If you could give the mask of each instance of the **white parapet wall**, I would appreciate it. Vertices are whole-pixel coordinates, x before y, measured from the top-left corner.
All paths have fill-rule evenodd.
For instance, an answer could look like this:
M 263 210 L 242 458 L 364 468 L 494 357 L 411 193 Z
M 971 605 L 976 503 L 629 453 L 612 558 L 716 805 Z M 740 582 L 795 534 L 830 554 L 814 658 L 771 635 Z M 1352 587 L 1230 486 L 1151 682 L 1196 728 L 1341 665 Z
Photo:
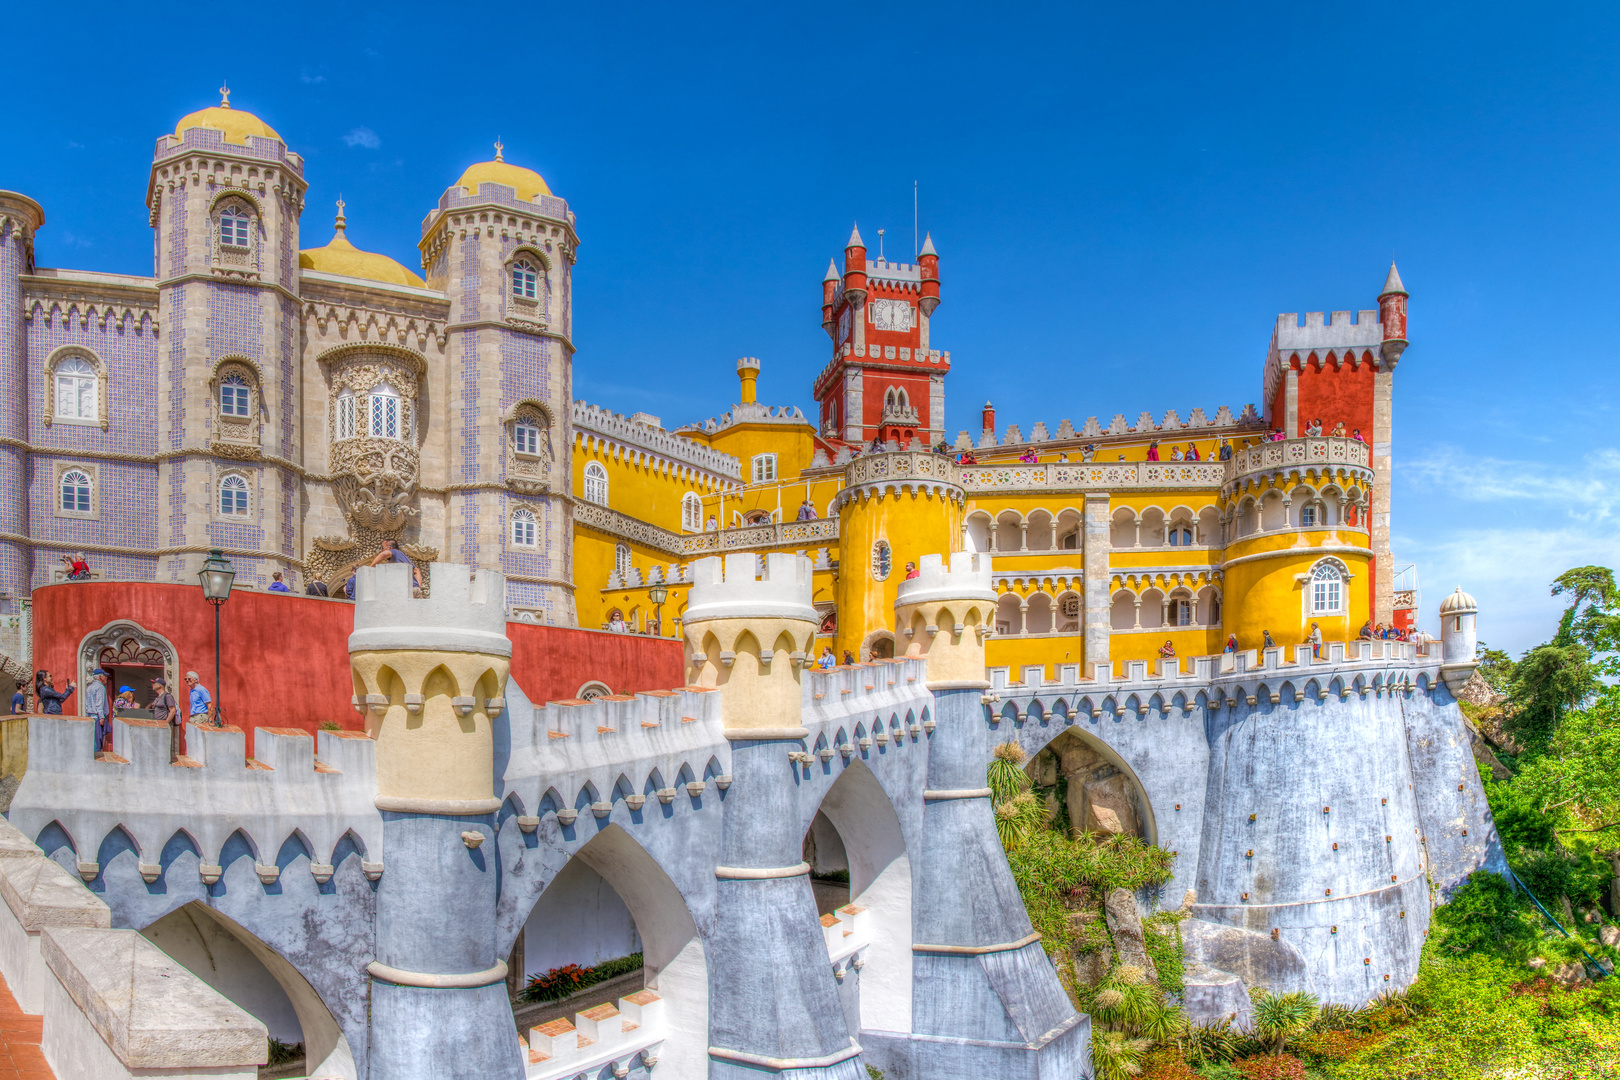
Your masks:
M 257 1080 L 257 1066 L 267 1061 L 268 1043 L 264 1025 L 208 986 L 134 930 L 111 930 L 108 905 L 0 818 L 0 953 L 0 972 L 24 1012 L 43 1017 L 41 1049 L 59 1080 L 132 1080 L 136 1077 L 160 1077 L 175 1080 Z

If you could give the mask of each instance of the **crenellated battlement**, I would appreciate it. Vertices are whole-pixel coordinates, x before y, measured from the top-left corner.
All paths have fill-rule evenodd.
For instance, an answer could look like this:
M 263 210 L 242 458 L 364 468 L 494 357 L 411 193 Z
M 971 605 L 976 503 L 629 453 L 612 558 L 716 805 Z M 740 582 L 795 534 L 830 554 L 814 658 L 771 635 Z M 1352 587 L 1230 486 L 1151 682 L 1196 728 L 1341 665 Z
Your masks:
M 989 553 L 956 552 L 951 555 L 948 567 L 940 553 L 923 554 L 919 559 L 917 577 L 900 582 L 897 592 L 896 606 L 915 605 L 961 599 L 988 599 L 994 602 L 991 559 Z
M 360 567 L 356 573 L 354 631 L 350 638 L 350 653 L 383 650 L 476 652 L 510 657 L 511 643 L 506 637 L 505 575 L 490 569 L 473 570 L 464 564 L 435 563 L 431 564 L 431 596 L 414 597 L 411 567 L 402 563 L 389 563 L 375 567 Z
M 1304 349 L 1377 347 L 1383 339 L 1378 309 L 1355 311 L 1312 312 L 1279 314 L 1274 331 L 1274 346 L 1279 351 L 1291 351 Z
M 763 574 L 756 578 L 757 556 L 752 553 L 730 553 L 722 557 L 706 557 L 692 562 L 692 584 L 684 624 L 707 620 L 746 618 L 778 618 L 815 622 L 816 614 L 812 604 L 813 568 L 807 556 L 785 553 L 769 553 L 763 559 Z

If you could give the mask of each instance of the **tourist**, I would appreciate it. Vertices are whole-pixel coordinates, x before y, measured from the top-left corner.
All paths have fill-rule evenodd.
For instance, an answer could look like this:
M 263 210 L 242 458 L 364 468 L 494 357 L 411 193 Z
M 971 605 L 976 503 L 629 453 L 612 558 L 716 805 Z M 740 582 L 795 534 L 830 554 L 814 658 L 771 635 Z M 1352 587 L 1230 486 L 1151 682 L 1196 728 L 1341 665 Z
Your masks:
M 1096 452 L 1097 448 L 1095 444 L 1087 444 L 1081 448 L 1081 461 L 1084 463 L 1092 462 Z
M 1275 643 L 1271 635 L 1268 630 L 1263 630 L 1263 648 L 1275 648 Z
M 1201 460 L 1196 444 L 1190 442 L 1187 447 L 1185 460 L 1196 462 Z
M 79 552 L 72 556 L 62 555 L 61 560 L 65 567 L 65 575 L 67 580 L 89 580 L 91 576 L 91 571 L 83 553 Z
M 330 593 L 328 587 L 325 582 L 317 580 L 306 584 L 305 591 L 306 595 L 322 597 L 329 597 Z
M 155 719 L 171 725 L 171 742 L 170 763 L 175 763 L 185 752 L 185 732 L 178 713 L 178 703 L 173 694 L 168 691 L 164 679 L 156 676 L 151 682 L 153 698 L 149 706 Z
M 132 688 L 126 685 L 121 687 L 118 695 L 113 702 L 113 710 L 115 716 L 139 708 L 134 698 L 134 692 Z
M 905 580 L 912 580 L 920 577 L 920 571 L 914 562 L 909 561 L 905 563 Z
M 404 563 L 411 567 L 414 589 L 419 592 L 422 587 L 422 580 L 419 569 L 409 556 L 399 550 L 391 538 L 383 538 L 382 543 L 382 548 L 371 560 L 367 565 L 374 567 L 384 562 Z M 350 594 L 352 600 L 352 590 Z
M 1180 461 L 1184 460 L 1184 454 L 1179 445 L 1174 445 L 1172 448 L 1170 460 L 1175 461 Z
M 1233 454 L 1233 449 L 1229 441 L 1224 436 L 1221 440 L 1218 452 L 1218 457 L 1220 461 L 1231 461 Z
M 797 518 L 798 521 L 808 521 L 816 519 L 816 510 L 814 506 L 807 497 L 802 503 L 798 511 Z
M 853 666 L 856 662 L 852 654 L 848 649 L 843 652 L 843 664 L 846 666 Z
M 1030 448 L 1025 450 L 1020 456 L 1019 461 L 1026 464 L 1038 463 L 1038 455 L 1034 449 Z
M 705 524 L 705 532 L 713 532 L 717 531 L 717 521 L 715 515 L 709 515 Z
M 188 721 L 200 726 L 209 723 L 212 703 L 209 691 L 201 685 L 198 674 L 194 671 L 188 671 L 183 679 L 189 691 Z M 220 725 L 216 712 L 212 719 L 214 726 Z
M 818 666 L 822 671 L 829 670 L 835 667 L 837 662 L 831 646 L 824 646 L 822 654 L 818 662 Z
M 1335 426 L 1330 433 L 1332 437 L 1343 438 L 1346 434 L 1346 427 L 1345 422 L 1341 420 Z
M 1152 440 L 1147 451 L 1146 460 L 1155 462 L 1159 461 L 1158 440 Z M 1123 454 L 1120 460 L 1124 460 Z
M 1174 658 L 1176 655 L 1172 640 L 1167 639 L 1159 649 L 1158 654 L 1160 658 Z
M 622 615 L 619 611 L 615 610 L 611 613 L 607 629 L 612 633 L 623 634 L 627 632 L 627 627 Z
M 870 446 L 869 451 L 873 453 L 884 452 L 884 444 L 881 437 L 875 436 Z
M 1320 658 L 1322 654 L 1323 635 L 1318 624 L 1313 622 L 1307 639 L 1312 648 L 1312 654 L 1313 658 Z
M 1238 643 L 1235 634 L 1229 634 L 1223 651 L 1226 653 L 1235 653 L 1238 649 Z
M 63 702 L 74 693 L 75 685 L 71 679 L 67 680 L 65 693 L 54 690 L 53 680 L 48 672 L 41 672 L 43 679 L 43 686 L 37 686 L 36 696 L 42 704 L 41 711 L 47 715 L 63 715 Z
M 1351 439 L 1358 442 L 1365 442 L 1358 427 L 1352 430 Z
M 1068 463 L 1070 459 L 1067 452 L 1060 452 L 1056 462 L 1061 463 Z
M 98 667 L 91 672 L 90 682 L 86 686 L 83 700 L 85 715 L 94 721 L 94 751 L 110 749 L 111 734 L 109 700 L 109 675 L 104 669 Z
M 273 572 L 272 577 L 272 582 L 268 587 L 268 592 L 287 593 L 291 593 L 290 589 L 283 580 L 283 576 L 281 572 Z
M 1372 640 L 1374 636 L 1373 624 L 1369 618 L 1363 625 L 1358 634 L 1359 640 Z
M 1317 418 L 1310 421 L 1307 425 L 1305 434 L 1309 437 L 1318 437 L 1322 435 L 1323 427 L 1323 423 L 1321 419 Z
M 10 715 L 22 715 L 27 713 L 27 696 L 23 688 L 23 684 L 18 684 L 11 699 Z

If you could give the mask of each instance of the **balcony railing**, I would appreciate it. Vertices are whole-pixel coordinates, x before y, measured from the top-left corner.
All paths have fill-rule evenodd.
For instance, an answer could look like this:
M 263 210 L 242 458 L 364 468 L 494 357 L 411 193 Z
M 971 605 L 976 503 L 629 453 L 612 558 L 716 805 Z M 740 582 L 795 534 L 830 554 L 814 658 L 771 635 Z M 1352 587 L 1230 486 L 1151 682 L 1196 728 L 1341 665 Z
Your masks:
M 732 528 L 693 534 L 678 534 L 594 503 L 575 501 L 575 519 L 580 523 L 674 556 L 691 556 L 758 549 L 797 548 L 838 540 L 838 523 L 836 519 L 817 519 Z
M 1360 440 L 1328 437 L 1309 437 L 1263 443 L 1237 451 L 1227 466 L 1224 482 L 1233 482 L 1254 474 L 1299 468 L 1342 466 L 1364 473 L 1364 482 L 1371 482 L 1370 447 Z
M 1226 475 L 1226 462 L 1167 462 L 1155 462 L 1002 464 L 957 466 L 957 482 L 970 494 L 1017 491 L 1218 488 Z

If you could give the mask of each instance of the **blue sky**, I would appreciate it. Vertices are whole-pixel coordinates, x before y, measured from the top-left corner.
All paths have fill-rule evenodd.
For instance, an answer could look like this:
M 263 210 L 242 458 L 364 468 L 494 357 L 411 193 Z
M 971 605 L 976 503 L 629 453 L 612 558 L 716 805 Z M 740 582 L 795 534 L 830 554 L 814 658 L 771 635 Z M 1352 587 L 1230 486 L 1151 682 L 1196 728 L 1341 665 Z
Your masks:
M 264 18 L 219 4 L 146 7 L 31 5 L 13 12 L 12 108 L 0 112 L 0 185 L 40 199 L 49 219 L 37 242 L 40 264 L 150 274 L 151 239 L 142 202 L 153 140 L 229 80 L 235 104 L 260 114 L 309 162 L 303 246 L 327 242 L 334 198 L 347 198 L 350 239 L 414 266 L 418 224 L 445 188 L 499 136 L 509 159 L 538 169 L 576 211 L 583 240 L 576 278 L 576 395 L 621 411 L 647 410 L 671 425 L 718 414 L 735 398 L 734 358 L 762 357 L 761 398 L 810 408 L 809 385 L 831 348 L 819 325 L 820 279 L 855 221 L 893 256 L 910 257 L 912 181 L 943 261 L 933 344 L 953 352 L 946 425 L 969 429 L 987 397 L 1005 424 L 1232 406 L 1258 401 L 1262 359 L 1277 312 L 1371 308 L 1392 254 L 1410 291 L 1410 347 L 1396 374 L 1395 555 L 1420 564 L 1427 626 L 1442 596 L 1460 583 L 1482 601 L 1481 636 L 1516 652 L 1549 636 L 1559 607 L 1546 584 L 1569 565 L 1616 562 L 1615 330 L 1620 10 L 1611 5 L 1363 4 L 900 5 L 851 9 L 804 5 L 356 5 L 285 5 Z

